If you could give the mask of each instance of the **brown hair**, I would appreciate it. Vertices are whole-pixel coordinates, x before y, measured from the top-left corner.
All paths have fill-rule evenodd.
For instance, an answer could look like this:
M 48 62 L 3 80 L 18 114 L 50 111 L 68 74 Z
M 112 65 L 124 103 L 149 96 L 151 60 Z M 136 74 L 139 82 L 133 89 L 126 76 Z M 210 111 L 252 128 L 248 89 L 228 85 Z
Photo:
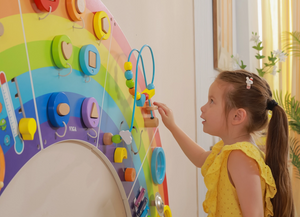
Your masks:
M 283 109 L 278 105 L 272 109 L 272 117 L 269 123 L 266 144 L 266 157 L 265 161 L 271 170 L 276 184 L 277 190 L 275 197 L 271 200 L 273 205 L 274 217 L 294 217 L 294 208 L 291 184 L 288 168 L 288 152 L 289 148 L 288 139 L 288 122 L 287 117 Z M 243 70 L 238 70 L 236 71 L 223 71 L 217 76 L 217 80 L 225 82 L 230 85 L 225 94 L 225 115 L 233 108 L 241 108 L 245 109 L 249 117 L 249 124 L 246 130 L 250 133 L 254 133 L 263 129 L 268 125 L 268 118 L 267 103 L 272 100 L 272 93 L 268 84 L 264 79 L 253 73 Z M 250 89 L 246 89 L 246 77 L 253 77 L 253 83 Z

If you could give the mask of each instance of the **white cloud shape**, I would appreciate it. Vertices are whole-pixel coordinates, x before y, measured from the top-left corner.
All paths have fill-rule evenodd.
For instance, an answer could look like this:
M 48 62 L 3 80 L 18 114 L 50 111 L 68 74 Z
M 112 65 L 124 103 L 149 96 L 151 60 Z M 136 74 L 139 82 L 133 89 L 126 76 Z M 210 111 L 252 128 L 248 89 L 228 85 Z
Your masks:
M 127 130 L 126 131 L 122 130 L 123 131 L 120 131 L 119 135 L 121 136 L 124 142 L 128 145 L 130 145 L 132 143 L 132 139 L 131 132 Z

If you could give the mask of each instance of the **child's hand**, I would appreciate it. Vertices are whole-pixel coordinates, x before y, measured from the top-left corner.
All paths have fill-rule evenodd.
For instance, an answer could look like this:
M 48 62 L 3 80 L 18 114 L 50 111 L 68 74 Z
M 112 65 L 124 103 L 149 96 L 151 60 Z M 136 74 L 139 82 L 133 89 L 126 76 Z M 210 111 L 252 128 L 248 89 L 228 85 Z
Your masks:
M 170 131 L 172 127 L 176 125 L 175 122 L 172 110 L 166 106 L 166 105 L 162 103 L 154 102 L 153 104 L 157 106 L 158 106 L 158 110 L 162 118 L 162 120 L 165 126 L 166 126 Z

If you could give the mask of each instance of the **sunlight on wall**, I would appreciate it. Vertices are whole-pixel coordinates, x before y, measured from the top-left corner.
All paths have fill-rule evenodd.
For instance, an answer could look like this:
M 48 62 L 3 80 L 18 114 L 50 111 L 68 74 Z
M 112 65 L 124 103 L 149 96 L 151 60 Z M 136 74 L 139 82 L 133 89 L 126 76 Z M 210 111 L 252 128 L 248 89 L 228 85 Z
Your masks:
M 257 3 L 258 7 L 258 35 L 262 36 L 261 37 L 261 39 L 263 35 L 261 34 L 263 34 L 262 27 L 262 13 L 261 0 L 258 0 L 258 5 Z M 262 68 L 262 60 L 259 61 L 260 68 Z M 260 54 L 262 54 L 262 51 L 260 51 Z

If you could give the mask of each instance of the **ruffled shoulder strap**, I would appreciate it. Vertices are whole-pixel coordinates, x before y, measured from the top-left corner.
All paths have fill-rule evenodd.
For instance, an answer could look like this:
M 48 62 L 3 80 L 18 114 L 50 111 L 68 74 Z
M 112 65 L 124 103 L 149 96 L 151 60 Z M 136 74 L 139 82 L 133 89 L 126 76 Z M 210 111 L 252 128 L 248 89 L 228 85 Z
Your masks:
M 204 181 L 206 186 L 208 190 L 207 192 L 205 201 L 203 203 L 203 207 L 205 212 L 209 213 L 209 217 L 215 216 L 217 203 L 217 189 L 219 178 L 221 165 L 228 157 L 232 150 L 240 150 L 244 152 L 247 156 L 255 160 L 260 168 L 261 176 L 264 180 L 266 184 L 266 192 L 264 200 L 265 200 L 265 216 L 273 215 L 273 208 L 271 200 L 275 195 L 277 191 L 274 179 L 271 172 L 270 168 L 266 165 L 262 156 L 262 152 L 255 146 L 248 142 L 240 142 L 232 145 L 227 145 L 222 147 L 221 153 L 215 157 L 211 165 L 207 169 L 204 176 Z
M 203 176 L 205 176 L 207 172 L 207 171 L 211 165 L 215 158 L 220 152 L 224 145 L 223 141 L 222 140 L 220 141 L 213 146 L 212 151 L 207 158 L 204 163 L 202 167 L 201 168 L 201 172 Z

